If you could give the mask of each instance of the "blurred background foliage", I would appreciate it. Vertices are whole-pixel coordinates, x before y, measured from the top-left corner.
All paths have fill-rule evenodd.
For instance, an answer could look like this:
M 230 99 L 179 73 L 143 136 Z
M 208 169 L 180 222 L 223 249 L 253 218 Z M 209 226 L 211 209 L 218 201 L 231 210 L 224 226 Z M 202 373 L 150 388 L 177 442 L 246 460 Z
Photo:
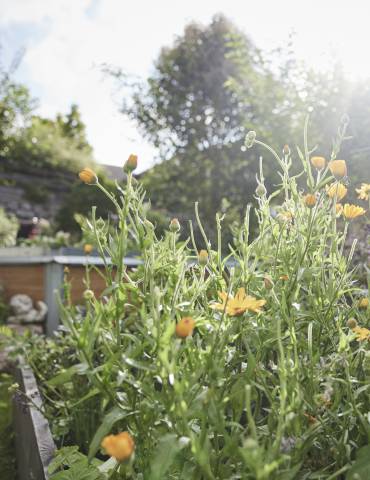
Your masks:
M 210 24 L 189 23 L 182 34 L 169 46 L 162 49 L 154 63 L 151 75 L 145 80 L 136 78 L 113 66 L 103 66 L 104 71 L 115 78 L 121 90 L 120 110 L 136 124 L 143 136 L 157 148 L 159 153 L 155 166 L 140 175 L 152 204 L 153 216 L 162 227 L 174 215 L 181 220 L 193 219 L 194 201 L 199 201 L 201 214 L 209 235 L 215 237 L 215 212 L 226 212 L 225 229 L 242 215 L 248 203 L 253 202 L 259 158 L 262 153 L 257 149 L 245 150 L 244 139 L 248 130 L 256 130 L 258 136 L 280 152 L 285 144 L 289 144 L 296 160 L 295 144 L 302 144 L 302 133 L 305 116 L 310 113 L 310 147 L 317 145 L 316 154 L 329 156 L 333 139 L 344 113 L 350 120 L 348 132 L 351 138 L 344 143 L 340 156 L 348 160 L 351 182 L 356 183 L 369 171 L 370 133 L 370 81 L 349 81 L 339 64 L 332 63 L 324 73 L 315 71 L 296 59 L 293 53 L 294 37 L 286 47 L 269 52 L 262 52 L 244 32 L 222 15 L 216 15 Z M 0 71 L 0 160 L 10 168 L 47 168 L 77 172 L 82 165 L 94 165 L 92 150 L 86 138 L 85 128 L 76 105 L 64 116 L 51 120 L 32 114 L 36 104 L 25 86 L 14 83 L 9 72 Z M 57 219 L 60 228 L 75 230 L 77 226 L 73 219 L 73 212 L 84 213 L 90 204 L 100 204 L 102 216 L 110 209 L 101 198 L 90 198 L 93 190 L 75 184 Z M 264 154 L 263 160 L 267 189 L 277 183 L 274 160 Z

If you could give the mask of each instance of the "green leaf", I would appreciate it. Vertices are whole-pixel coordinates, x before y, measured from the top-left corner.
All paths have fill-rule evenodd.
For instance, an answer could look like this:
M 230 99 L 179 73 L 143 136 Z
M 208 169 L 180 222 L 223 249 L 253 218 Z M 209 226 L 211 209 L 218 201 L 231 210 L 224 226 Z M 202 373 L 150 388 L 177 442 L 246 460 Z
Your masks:
M 153 455 L 153 459 L 151 463 L 149 480 L 162 480 L 167 477 L 165 475 L 173 463 L 176 456 L 179 452 L 187 443 L 181 444 L 176 434 L 167 434 L 161 438 Z
M 90 444 L 88 455 L 89 462 L 93 458 L 100 447 L 101 442 L 104 436 L 106 436 L 111 430 L 113 425 L 118 421 L 137 412 L 126 412 L 118 407 L 114 407 L 111 411 L 106 414 L 104 418 L 102 423 L 96 432 Z
M 355 462 L 352 466 L 348 472 L 346 476 L 346 480 L 360 480 L 369 478 L 370 466 L 370 446 L 363 446 L 357 453 Z
M 47 384 L 50 386 L 57 386 L 65 383 L 71 380 L 72 376 L 76 374 L 81 374 L 85 373 L 88 369 L 88 365 L 85 363 L 81 363 L 72 366 L 66 370 L 57 375 L 48 381 Z

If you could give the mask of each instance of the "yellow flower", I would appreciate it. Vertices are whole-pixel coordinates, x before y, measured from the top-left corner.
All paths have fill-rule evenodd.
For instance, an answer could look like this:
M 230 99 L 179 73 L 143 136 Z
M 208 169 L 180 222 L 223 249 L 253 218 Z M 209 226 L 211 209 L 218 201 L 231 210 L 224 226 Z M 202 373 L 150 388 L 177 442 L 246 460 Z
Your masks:
M 278 214 L 278 219 L 279 219 L 285 222 L 289 222 L 292 221 L 294 216 L 292 212 L 290 211 L 283 211 Z
M 358 193 L 358 198 L 362 200 L 369 200 L 370 188 L 370 184 L 364 183 L 362 183 L 360 188 L 358 189 L 356 189 L 357 195 Z
M 366 309 L 368 308 L 369 304 L 369 299 L 366 297 L 364 297 L 360 299 L 358 303 L 359 308 Z
M 304 202 L 307 207 L 313 207 L 316 203 L 316 196 L 313 194 L 306 194 L 304 197 Z
M 120 433 L 116 435 L 111 435 L 104 437 L 101 445 L 109 456 L 113 457 L 119 462 L 128 459 L 132 454 L 135 448 L 135 444 L 133 439 L 131 435 L 126 431 Z
M 288 281 L 289 280 L 289 276 L 286 274 L 284 274 L 280 276 L 279 279 L 284 281 Z
M 325 158 L 320 156 L 315 156 L 311 158 L 311 164 L 318 170 L 322 170 L 324 167 L 325 169 L 326 162 Z
M 337 217 L 341 215 L 343 211 L 343 207 L 342 204 L 338 203 L 336 203 L 335 208 Z
M 348 219 L 353 219 L 364 214 L 365 214 L 366 210 L 359 206 L 355 205 L 345 204 L 343 210 L 343 215 Z
M 176 335 L 181 338 L 185 338 L 191 335 L 192 335 L 193 331 L 195 327 L 195 322 L 193 318 L 191 317 L 184 317 L 177 323 L 175 331 L 176 331 Z
M 84 253 L 88 255 L 93 251 L 93 245 L 89 244 L 85 244 L 83 248 L 84 249 Z
M 329 197 L 332 198 L 336 197 L 338 201 L 342 200 L 345 196 L 347 193 L 347 189 L 343 184 L 335 182 L 326 187 L 326 192 Z
M 138 158 L 138 156 L 133 154 L 131 154 L 126 162 L 124 166 L 124 171 L 129 172 L 131 172 L 137 168 Z
M 248 310 L 258 313 L 261 311 L 261 307 L 267 302 L 264 300 L 258 300 L 252 296 L 246 295 L 244 288 L 239 288 L 235 296 L 229 295 L 225 292 L 219 292 L 218 295 L 222 303 L 218 303 L 211 305 L 211 308 L 218 310 L 225 311 L 228 315 L 233 316 L 239 316 Z
M 341 178 L 347 176 L 347 168 L 345 160 L 332 160 L 334 161 L 330 161 L 328 165 L 331 172 L 336 178 Z
M 86 167 L 81 171 L 79 173 L 79 178 L 85 183 L 89 185 L 93 185 L 98 183 L 98 178 L 96 174 L 93 170 L 88 167 Z
M 358 341 L 370 340 L 370 330 L 369 330 L 366 328 L 357 326 L 352 329 L 352 330 L 356 335 L 357 342 Z

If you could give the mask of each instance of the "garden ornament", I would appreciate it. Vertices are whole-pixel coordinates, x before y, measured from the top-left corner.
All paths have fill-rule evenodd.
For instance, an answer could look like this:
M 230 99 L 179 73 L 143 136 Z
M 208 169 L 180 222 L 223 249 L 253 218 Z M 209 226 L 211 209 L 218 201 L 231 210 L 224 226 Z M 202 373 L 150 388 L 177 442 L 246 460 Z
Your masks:
M 11 308 L 13 315 L 9 316 L 7 320 L 9 324 L 10 323 L 18 324 L 27 323 L 38 323 L 44 321 L 46 315 L 48 310 L 47 305 L 41 301 L 37 301 L 34 308 L 33 304 L 33 300 L 27 295 L 23 294 L 16 294 L 11 297 L 9 304 Z

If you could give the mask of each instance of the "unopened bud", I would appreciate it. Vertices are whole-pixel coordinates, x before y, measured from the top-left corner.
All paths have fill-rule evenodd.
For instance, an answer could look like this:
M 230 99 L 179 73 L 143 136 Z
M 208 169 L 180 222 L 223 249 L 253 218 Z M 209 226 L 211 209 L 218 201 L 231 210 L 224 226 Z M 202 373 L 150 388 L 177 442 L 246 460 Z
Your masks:
M 273 282 L 271 277 L 267 275 L 264 278 L 264 284 L 265 288 L 269 290 L 272 289 L 273 285 Z
M 245 139 L 245 145 L 247 148 L 251 148 L 254 144 L 256 137 L 256 132 L 254 131 L 249 131 L 246 136 Z
M 290 153 L 290 149 L 289 145 L 285 144 L 283 148 L 283 154 L 287 156 L 290 155 L 291 151 Z
M 84 249 L 84 253 L 88 255 L 93 251 L 93 245 L 89 244 L 85 244 L 83 248 Z
M 349 318 L 347 322 L 347 326 L 351 329 L 353 329 L 357 326 L 357 322 L 355 318 Z
M 133 154 L 131 154 L 128 158 L 126 162 L 123 167 L 125 172 L 130 172 L 134 171 L 137 167 L 138 161 L 138 156 Z
M 201 250 L 198 255 L 198 260 L 200 265 L 205 266 L 208 262 L 209 256 L 207 251 L 205 250 Z
M 265 195 L 267 191 L 265 187 L 262 183 L 259 183 L 255 191 L 256 195 L 259 197 L 261 197 Z
M 169 228 L 171 232 L 175 233 L 179 232 L 181 227 L 179 222 L 177 218 L 173 218 L 170 222 Z
M 85 300 L 92 300 L 94 297 L 95 296 L 93 291 L 89 289 L 88 289 L 83 292 L 83 296 Z
M 316 203 L 316 196 L 313 194 L 308 194 L 304 196 L 304 202 L 307 207 L 312 208 Z

